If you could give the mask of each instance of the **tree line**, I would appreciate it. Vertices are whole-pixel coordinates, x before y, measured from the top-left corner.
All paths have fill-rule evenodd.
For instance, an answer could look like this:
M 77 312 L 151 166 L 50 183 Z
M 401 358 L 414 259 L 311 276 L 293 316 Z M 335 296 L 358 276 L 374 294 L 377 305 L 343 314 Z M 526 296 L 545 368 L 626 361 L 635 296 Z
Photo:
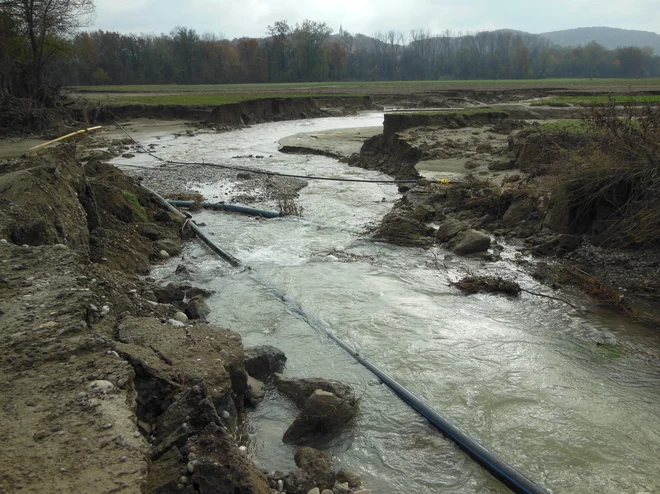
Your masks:
M 109 31 L 80 31 L 93 11 L 93 0 L 0 0 L 0 93 L 34 97 L 46 101 L 61 85 L 262 83 L 273 82 L 469 79 L 521 79 L 571 77 L 639 77 L 660 76 L 660 58 L 650 48 L 626 47 L 608 50 L 594 42 L 580 47 L 559 47 L 539 36 L 507 30 L 464 34 L 445 31 L 437 35 L 422 29 L 411 31 L 408 35 L 395 31 L 379 32 L 370 37 L 359 34 L 353 35 L 341 29 L 336 35 L 326 23 L 308 20 L 296 25 L 281 20 L 269 26 L 263 38 L 242 38 L 231 40 L 185 27 L 176 27 L 170 33 L 157 35 L 125 34 Z
M 577 47 L 558 47 L 541 37 L 507 30 L 460 35 L 448 31 L 436 36 L 425 30 L 413 30 L 407 37 L 396 31 L 375 34 L 371 37 L 351 34 L 343 30 L 334 35 L 326 23 L 307 20 L 294 26 L 284 21 L 275 22 L 261 38 L 220 39 L 212 34 L 200 34 L 191 28 L 177 27 L 170 34 L 152 35 L 123 34 L 106 31 L 80 32 L 71 42 L 71 55 L 60 68 L 62 82 L 71 85 L 130 84 L 188 84 L 394 80 L 475 79 L 522 79 L 572 77 L 643 77 L 660 76 L 660 58 L 649 48 L 627 47 L 609 50 L 595 43 Z

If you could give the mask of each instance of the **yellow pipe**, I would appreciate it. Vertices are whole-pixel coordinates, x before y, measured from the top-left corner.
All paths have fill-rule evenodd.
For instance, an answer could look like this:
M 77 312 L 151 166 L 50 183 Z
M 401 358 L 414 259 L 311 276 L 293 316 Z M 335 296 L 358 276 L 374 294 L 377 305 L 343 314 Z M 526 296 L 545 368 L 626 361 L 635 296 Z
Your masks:
M 32 151 L 39 148 L 44 147 L 50 144 L 66 139 L 75 135 L 96 130 L 101 128 L 103 126 L 96 126 L 87 129 L 83 129 L 66 135 L 39 145 L 33 147 L 28 151 Z

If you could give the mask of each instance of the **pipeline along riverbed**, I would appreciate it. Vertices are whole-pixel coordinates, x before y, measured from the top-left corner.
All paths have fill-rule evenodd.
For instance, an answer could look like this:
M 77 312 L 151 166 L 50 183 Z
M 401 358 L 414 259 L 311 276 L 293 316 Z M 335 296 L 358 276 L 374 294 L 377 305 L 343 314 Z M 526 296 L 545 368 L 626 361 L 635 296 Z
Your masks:
M 445 417 L 537 483 L 554 492 L 654 492 L 660 489 L 657 461 L 660 451 L 660 370 L 637 356 L 636 349 L 659 347 L 658 335 L 613 318 L 580 315 L 564 304 L 523 294 L 519 300 L 489 295 L 464 296 L 447 285 L 469 270 L 515 276 L 526 289 L 545 290 L 510 261 L 509 248 L 497 264 L 446 256 L 441 248 L 430 252 L 372 242 L 358 232 L 382 218 L 399 196 L 395 185 L 311 181 L 299 192 L 305 218 L 260 219 L 209 211 L 194 214 L 219 245 L 251 267 L 259 279 L 286 292 L 308 312 L 327 323 L 337 335 L 429 403 Z M 329 377 L 353 384 L 360 399 L 360 414 L 354 424 L 326 447 L 342 464 L 359 472 L 373 492 L 507 492 L 500 485 L 330 340 L 318 334 L 248 273 L 225 264 L 200 243 L 192 243 L 184 250 L 184 257 L 159 267 L 153 275 L 165 281 L 174 280 L 177 263 L 189 266 L 194 284 L 217 291 L 209 301 L 212 322 L 240 332 L 246 345 L 272 344 L 288 355 L 286 373 L 300 377 Z M 156 154 L 170 160 L 219 162 L 289 173 L 386 180 L 387 175 L 346 166 L 328 157 L 278 154 L 278 139 L 300 132 L 380 125 L 383 115 L 365 114 L 359 116 L 264 124 L 225 134 L 201 133 L 193 137 L 140 141 L 157 145 Z M 246 443 L 257 464 L 285 471 L 293 467 L 293 450 L 280 439 L 297 412 L 272 390 L 258 408 L 249 414 L 246 426 Z M 200 190 L 210 201 L 229 200 L 237 187 L 236 172 L 203 168 L 145 173 L 147 185 L 157 172 L 163 181 Z M 113 163 L 144 166 L 159 165 L 143 154 L 131 159 L 117 159 Z M 625 350 L 619 354 L 595 343 L 609 343 Z M 273 202 L 258 202 L 249 205 L 273 209 Z

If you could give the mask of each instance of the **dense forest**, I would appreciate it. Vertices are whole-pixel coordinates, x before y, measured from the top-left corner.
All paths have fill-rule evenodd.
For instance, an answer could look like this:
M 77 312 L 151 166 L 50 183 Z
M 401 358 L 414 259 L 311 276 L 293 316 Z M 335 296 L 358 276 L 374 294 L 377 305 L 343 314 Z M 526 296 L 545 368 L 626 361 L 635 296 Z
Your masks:
M 222 39 L 211 34 L 200 34 L 191 28 L 177 27 L 167 34 L 153 35 L 124 34 L 107 31 L 80 31 L 93 7 L 91 0 L 32 2 L 0 0 L 0 94 L 35 97 L 44 101 L 62 85 L 248 83 L 365 80 L 502 79 L 523 79 L 569 77 L 641 77 L 660 76 L 660 56 L 655 55 L 653 49 L 628 46 L 609 50 L 594 42 L 579 47 L 560 47 L 541 36 L 506 30 L 468 34 L 454 33 L 448 30 L 438 35 L 425 30 L 414 30 L 406 35 L 396 31 L 379 32 L 370 37 L 359 34 L 353 35 L 341 29 L 336 35 L 326 23 L 307 20 L 294 26 L 285 21 L 275 22 L 261 38 Z M 59 10 L 45 8 L 46 4 L 60 6 Z
M 60 68 L 62 82 L 72 85 L 111 84 L 178 84 L 366 80 L 484 79 L 524 79 L 562 77 L 637 77 L 660 76 L 660 58 L 650 49 L 627 47 L 608 50 L 594 42 L 578 47 L 559 47 L 540 36 L 505 30 L 455 36 L 449 30 L 438 36 L 423 30 L 414 30 L 407 37 L 398 32 L 377 33 L 371 38 L 360 35 L 354 36 L 342 30 L 335 36 L 324 22 L 306 21 L 293 27 L 281 20 L 270 27 L 264 38 L 219 39 L 209 34 L 200 35 L 193 29 L 178 27 L 167 35 L 126 35 L 107 31 L 81 32 L 72 40 L 71 54 Z

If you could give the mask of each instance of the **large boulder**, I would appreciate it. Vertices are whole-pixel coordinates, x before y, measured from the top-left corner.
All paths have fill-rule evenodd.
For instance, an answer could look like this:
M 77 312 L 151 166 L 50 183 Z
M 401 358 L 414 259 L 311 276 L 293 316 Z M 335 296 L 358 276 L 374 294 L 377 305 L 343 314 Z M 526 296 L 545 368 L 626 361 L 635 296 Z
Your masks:
M 192 320 L 198 320 L 205 321 L 207 320 L 207 316 L 211 313 L 211 309 L 201 297 L 196 297 L 188 302 L 186 306 L 184 311 L 187 317 Z
M 181 244 L 179 240 L 169 239 L 163 239 L 156 242 L 156 250 L 163 250 L 167 252 L 171 256 L 178 256 L 181 252 Z
M 467 224 L 459 220 L 453 218 L 449 218 L 441 223 L 436 233 L 436 238 L 438 242 L 442 243 L 447 242 L 451 240 L 459 233 L 468 229 L 469 227 Z
M 259 380 L 265 380 L 269 378 L 274 374 L 282 371 L 287 359 L 284 353 L 280 350 L 272 346 L 264 345 L 245 349 L 245 369 L 249 375 Z
M 327 391 L 317 389 L 307 400 L 298 416 L 284 434 L 283 441 L 288 444 L 306 445 L 314 443 L 327 437 L 337 432 L 346 426 L 355 417 L 357 410 L 357 404 L 355 400 L 343 399 Z
M 302 379 L 290 378 L 286 378 L 278 374 L 274 376 L 276 386 L 279 392 L 287 397 L 296 404 L 298 408 L 304 407 L 309 397 L 318 389 L 331 393 L 340 398 L 347 401 L 355 401 L 355 395 L 352 388 L 348 385 L 338 381 L 319 378 L 308 378 Z
M 295 462 L 299 469 L 293 470 L 285 480 L 286 492 L 290 494 L 306 494 L 314 488 L 321 490 L 328 489 L 332 490 L 336 480 L 336 476 L 334 472 L 332 460 L 327 454 L 309 447 L 301 447 L 295 454 Z
M 485 252 L 490 248 L 491 240 L 490 236 L 482 232 L 472 229 L 458 233 L 453 240 L 452 250 L 455 254 L 464 255 Z
M 537 204 L 531 199 L 523 196 L 522 198 L 516 199 L 507 210 L 503 216 L 503 222 L 506 227 L 511 228 L 515 227 L 529 218 L 529 216 L 537 210 Z
M 246 397 L 249 402 L 252 406 L 255 406 L 263 400 L 265 395 L 264 383 L 248 375 L 248 388 L 246 393 Z
M 169 283 L 168 285 L 160 287 L 156 287 L 153 291 L 159 303 L 166 303 L 171 304 L 183 301 L 186 295 L 186 293 L 191 287 L 191 285 L 183 283 Z
M 408 246 L 416 246 L 423 247 L 430 246 L 433 242 L 433 236 L 436 232 L 433 228 L 414 218 L 414 213 L 411 211 L 401 211 L 395 209 L 386 215 L 381 222 L 374 235 L 375 240 L 383 240 L 397 245 Z

